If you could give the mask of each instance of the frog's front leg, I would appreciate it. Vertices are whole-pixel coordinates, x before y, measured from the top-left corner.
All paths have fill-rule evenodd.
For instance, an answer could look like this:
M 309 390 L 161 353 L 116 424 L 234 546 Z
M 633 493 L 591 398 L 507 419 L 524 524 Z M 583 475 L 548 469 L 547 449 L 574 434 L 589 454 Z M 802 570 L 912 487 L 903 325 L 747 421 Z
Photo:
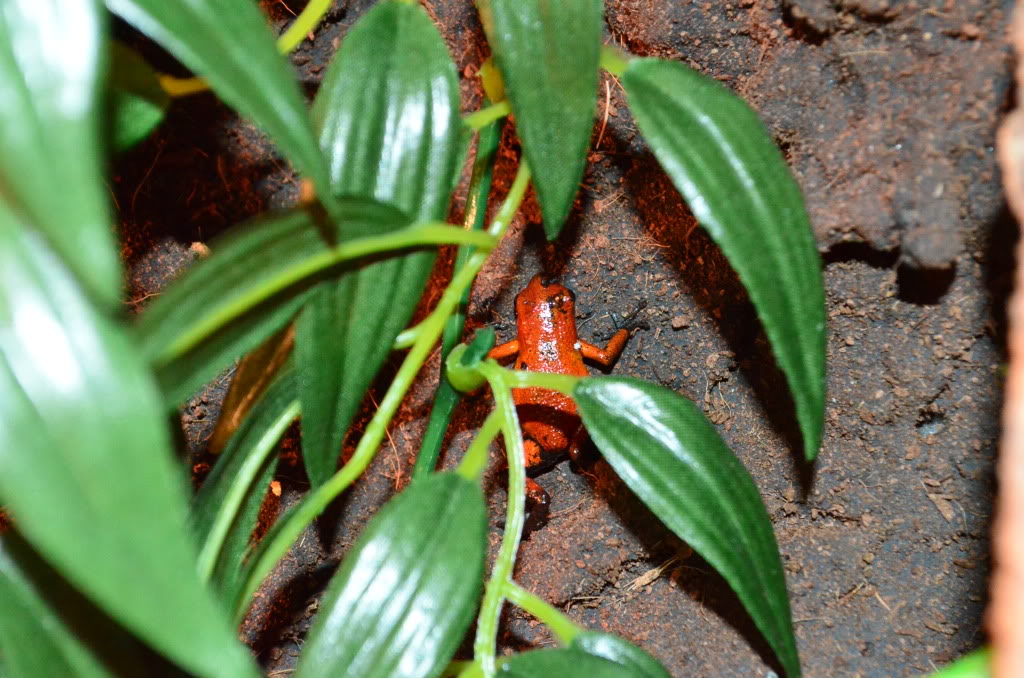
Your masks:
M 500 360 L 516 356 L 519 352 L 520 348 L 518 339 L 514 339 L 494 347 L 488 353 L 486 357 Z
M 623 317 L 621 324 L 616 320 L 617 330 L 609 340 L 604 349 L 579 339 L 580 351 L 584 358 L 596 362 L 605 367 L 610 367 L 622 352 L 633 330 L 638 329 L 646 329 L 650 328 L 645 320 L 638 318 L 639 312 L 647 306 L 646 302 L 642 300 L 632 312 Z

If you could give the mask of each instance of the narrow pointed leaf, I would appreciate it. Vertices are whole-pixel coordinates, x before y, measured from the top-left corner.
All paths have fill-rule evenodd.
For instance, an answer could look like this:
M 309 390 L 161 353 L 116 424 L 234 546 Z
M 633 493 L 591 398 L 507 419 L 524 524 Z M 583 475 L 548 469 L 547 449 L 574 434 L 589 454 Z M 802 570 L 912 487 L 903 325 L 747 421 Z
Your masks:
M 120 42 L 112 41 L 110 45 L 111 51 L 111 63 L 108 87 L 108 105 L 110 109 L 110 144 L 115 151 L 126 150 L 145 139 L 164 118 L 171 99 L 160 85 L 155 71 L 139 54 Z
M 790 678 L 799 676 L 800 670 L 781 561 L 769 517 L 751 477 L 693 403 L 668 389 L 633 379 L 612 377 L 581 379 L 573 393 L 584 424 L 601 453 L 615 471 L 664 524 L 709 562 L 729 583 L 775 652 Z
M 583 174 L 595 116 L 602 29 L 602 0 L 488 0 L 493 23 L 489 38 L 516 121 L 516 126 L 534 181 L 548 239 L 553 240 L 558 235 L 571 208 Z
M 193 503 L 192 526 L 200 546 L 199 569 L 201 576 L 214 579 L 219 590 L 233 590 L 243 557 L 249 545 L 262 503 L 274 474 L 277 458 L 274 453 L 281 437 L 298 414 L 297 381 L 293 368 L 287 367 L 280 376 L 262 395 L 231 440 L 203 484 Z
M 466 224 L 474 230 L 483 230 L 487 215 L 487 202 L 491 187 L 496 156 L 505 120 L 498 120 L 481 129 L 478 137 L 466 208 Z M 435 470 L 445 435 L 460 395 L 443 375 L 435 391 L 428 423 L 422 437 L 413 472 L 413 479 L 424 477 Z M 445 364 L 448 356 L 461 339 L 466 321 L 466 313 L 472 288 L 466 287 L 459 305 L 446 322 L 442 335 L 441 364 Z M 459 246 L 452 271 L 459 271 L 476 249 L 469 246 Z
M 442 473 L 415 483 L 385 505 L 369 524 L 345 558 L 322 601 L 319 614 L 306 641 L 295 678 L 313 678 L 344 675 L 365 678 L 424 678 L 437 675 L 452 657 L 471 622 L 480 591 L 486 542 L 486 520 L 484 500 L 479 486 L 453 473 Z
M 265 130 L 299 171 L 305 174 L 313 181 L 322 197 L 330 197 L 326 167 L 312 130 L 307 110 L 292 68 L 278 51 L 266 20 L 255 2 L 245 0 L 106 0 L 106 7 L 166 49 L 190 69 L 204 78 L 223 100 Z
M 155 384 L 126 332 L 92 309 L 83 292 L 53 253 L 0 203 L 0 402 L 0 496 L 26 537 L 62 574 L 119 622 L 193 674 L 212 677 L 254 675 L 254 666 L 213 598 L 196 577 L 193 541 L 187 529 L 184 478 L 170 454 L 171 446 Z
M 396 207 L 419 221 L 437 221 L 445 216 L 462 150 L 456 70 L 441 36 L 424 10 L 417 4 L 385 0 L 366 13 L 347 34 L 314 102 L 313 118 L 329 163 L 333 190 L 339 194 L 364 196 Z M 390 352 L 394 338 L 407 325 L 421 296 L 434 261 L 434 252 L 418 252 L 365 265 L 336 281 L 322 284 L 296 324 L 296 360 L 301 379 L 303 454 L 311 484 L 319 486 L 333 473 L 343 438 L 366 391 Z
M 825 391 L 825 310 L 820 261 L 800 191 L 781 154 L 755 113 L 737 96 L 717 82 L 681 64 L 653 59 L 631 60 L 621 79 L 641 133 L 696 217 L 729 259 L 755 306 L 792 393 L 808 461 L 814 459 L 821 444 Z
M 622 638 L 611 634 L 587 631 L 576 635 L 572 642 L 571 649 L 593 656 L 602 658 L 629 670 L 631 676 L 635 678 L 672 678 L 667 670 L 656 660 L 646 652 Z
M 106 17 L 98 0 L 6 0 L 0 4 L 0 82 L 4 83 L 0 103 L 0 191 L 47 239 L 92 295 L 113 307 L 120 300 L 122 284 L 112 219 L 106 205 L 106 192 L 101 181 L 101 159 L 97 93 L 106 65 Z
M 139 340 L 143 353 L 159 371 L 163 389 L 175 403 L 236 359 L 286 324 L 298 310 L 301 295 L 308 292 L 312 277 L 331 264 L 331 249 L 324 241 L 322 226 L 308 210 L 301 209 L 267 216 L 233 229 L 211 245 L 212 255 L 198 262 L 170 286 L 143 312 L 139 322 Z M 331 235 L 339 241 L 369 233 L 393 231 L 408 223 L 406 218 L 392 209 L 359 200 L 340 201 L 343 220 Z
M 510 678 L 535 678 L 539 677 L 552 678 L 638 678 L 638 674 L 629 668 L 597 656 L 585 653 L 574 648 L 560 648 L 531 651 L 516 655 L 504 663 L 498 671 L 499 676 Z

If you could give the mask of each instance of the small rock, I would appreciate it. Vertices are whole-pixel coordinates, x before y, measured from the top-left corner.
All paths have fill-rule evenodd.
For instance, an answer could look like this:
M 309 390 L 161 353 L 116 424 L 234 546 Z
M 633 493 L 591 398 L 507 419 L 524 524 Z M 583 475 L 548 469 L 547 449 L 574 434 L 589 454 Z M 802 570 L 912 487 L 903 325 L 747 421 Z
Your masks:
M 680 316 L 673 317 L 671 321 L 671 326 L 673 330 L 679 330 L 690 326 L 692 321 L 691 318 L 685 315 L 678 315 Z

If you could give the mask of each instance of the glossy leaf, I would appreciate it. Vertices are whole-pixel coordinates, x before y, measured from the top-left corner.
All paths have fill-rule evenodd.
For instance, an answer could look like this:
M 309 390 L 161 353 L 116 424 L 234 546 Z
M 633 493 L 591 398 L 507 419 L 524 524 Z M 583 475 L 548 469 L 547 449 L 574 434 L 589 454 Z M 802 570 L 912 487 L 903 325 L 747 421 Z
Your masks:
M 800 192 L 783 158 L 755 113 L 737 96 L 717 82 L 681 64 L 653 59 L 631 60 L 621 79 L 639 129 L 696 217 L 729 259 L 755 306 L 792 393 L 808 461 L 815 457 L 821 444 L 825 391 L 825 310 L 820 261 Z
M 419 221 L 436 221 L 444 218 L 461 153 L 458 84 L 454 66 L 441 36 L 423 9 L 416 4 L 385 0 L 366 13 L 347 34 L 314 102 L 313 118 L 329 161 L 333 191 L 340 194 L 365 196 L 397 208 Z M 296 360 L 301 379 L 303 454 L 311 484 L 319 486 L 334 472 L 342 441 L 366 391 L 389 354 L 395 336 L 406 327 L 421 296 L 434 261 L 434 252 L 417 252 L 365 265 L 338 280 L 322 283 L 296 323 Z
M 111 46 L 111 64 L 109 86 L 109 104 L 111 111 L 111 145 L 115 151 L 123 151 L 137 144 L 147 137 L 163 120 L 171 99 L 160 85 L 157 74 L 149 64 L 136 52 L 120 42 L 112 41 Z
M 0 191 L 45 237 L 92 294 L 112 308 L 121 301 L 121 268 L 115 245 L 113 222 L 106 205 L 107 195 L 102 182 L 97 90 L 106 65 L 106 17 L 98 0 L 6 0 L 0 4 L 0 82 L 4 83 L 0 104 Z
M 175 404 L 242 354 L 250 350 L 289 321 L 298 310 L 311 283 L 310 277 L 323 271 L 309 264 L 331 252 L 324 240 L 322 226 L 310 212 L 300 209 L 267 216 L 233 229 L 211 245 L 212 255 L 199 261 L 169 287 L 144 310 L 139 322 L 139 341 L 144 355 L 157 366 L 164 389 Z M 408 223 L 405 217 L 388 208 L 357 199 L 342 202 L 343 223 L 330 232 L 338 240 L 369 233 L 396 229 Z
M 166 49 L 195 73 L 203 77 L 226 103 L 254 121 L 269 134 L 299 171 L 309 176 L 322 196 L 330 196 L 326 167 L 313 133 L 306 107 L 291 66 L 278 51 L 266 20 L 256 4 L 248 0 L 106 0 L 106 7 Z
M 255 675 L 249 653 L 238 642 L 223 612 L 196 578 L 194 544 L 186 528 L 185 482 L 178 464 L 173 460 L 161 403 L 147 368 L 124 331 L 92 308 L 83 292 L 53 253 L 0 205 L 0 371 L 0 497 L 29 541 L 71 582 L 126 627 L 194 674 L 213 677 Z
M 638 674 L 626 667 L 596 656 L 579 651 L 573 648 L 536 650 L 514 655 L 500 667 L 497 675 L 512 678 L 555 678 L 638 678 Z
M 488 0 L 494 27 L 488 35 L 516 121 L 516 126 L 526 159 L 532 172 L 548 239 L 552 240 L 558 235 L 571 208 L 582 177 L 595 118 L 599 61 L 602 33 L 602 0 Z
M 385 505 L 369 524 L 342 563 L 320 605 L 320 612 L 306 641 L 295 678 L 312 678 L 344 675 L 365 678 L 417 678 L 438 675 L 457 649 L 472 619 L 480 592 L 486 543 L 486 520 L 484 500 L 479 486 L 453 473 L 442 473 L 415 483 Z
M 274 453 L 283 434 L 298 415 L 297 380 L 294 370 L 289 365 L 255 404 L 250 416 L 246 417 L 203 484 L 194 501 L 192 515 L 193 530 L 200 545 L 199 568 L 202 577 L 213 576 L 222 591 L 232 590 L 257 520 L 260 508 L 274 474 L 277 458 Z
M 650 655 L 635 645 L 618 636 L 605 633 L 586 631 L 575 636 L 570 647 L 580 652 L 607 660 L 627 669 L 634 678 L 672 678 L 667 670 L 656 660 Z
M 665 388 L 630 378 L 583 378 L 572 392 L 585 426 L 600 451 L 622 479 L 663 523 L 712 565 L 732 587 L 792 678 L 799 675 L 800 671 L 781 561 L 768 514 L 752 479 L 694 403 Z

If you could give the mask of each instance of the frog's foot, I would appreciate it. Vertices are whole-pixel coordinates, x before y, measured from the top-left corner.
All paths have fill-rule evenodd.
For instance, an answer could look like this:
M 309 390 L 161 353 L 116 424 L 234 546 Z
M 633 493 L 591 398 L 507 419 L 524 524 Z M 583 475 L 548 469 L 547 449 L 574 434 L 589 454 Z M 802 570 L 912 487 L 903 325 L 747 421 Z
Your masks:
M 613 312 L 610 313 L 614 328 L 612 336 L 620 330 L 627 330 L 630 334 L 639 329 L 649 330 L 650 326 L 646 319 L 640 316 L 641 311 L 645 309 L 648 305 L 646 300 L 640 300 L 632 310 L 624 315 L 619 315 Z
M 550 496 L 534 479 L 527 477 L 526 482 L 526 503 L 529 514 L 525 522 L 523 530 L 523 539 L 529 538 L 531 533 L 544 527 L 547 523 L 550 511 Z

